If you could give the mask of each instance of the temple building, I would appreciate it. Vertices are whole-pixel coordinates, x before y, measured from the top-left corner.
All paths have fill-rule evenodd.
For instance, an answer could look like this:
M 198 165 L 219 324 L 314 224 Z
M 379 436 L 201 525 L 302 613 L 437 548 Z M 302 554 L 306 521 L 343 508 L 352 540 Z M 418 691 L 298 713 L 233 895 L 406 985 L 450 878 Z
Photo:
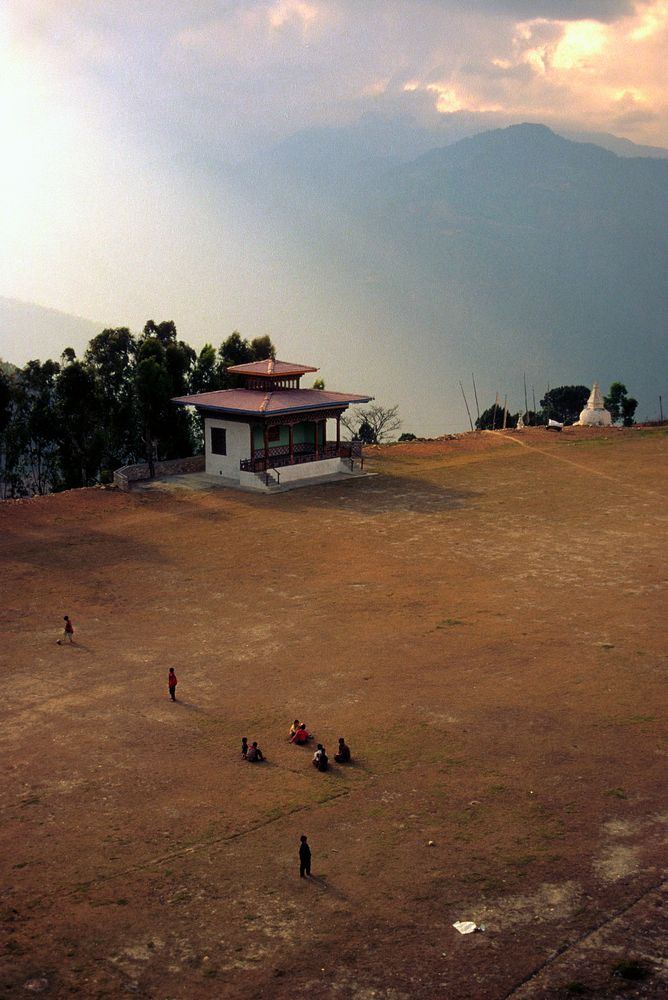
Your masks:
M 193 406 L 204 419 L 205 473 L 228 479 L 248 488 L 265 490 L 277 485 L 293 484 L 313 478 L 354 472 L 356 458 L 361 458 L 360 443 L 341 440 L 341 417 L 350 404 L 370 402 L 374 397 L 299 387 L 303 374 L 319 371 L 313 367 L 270 359 L 261 361 L 227 367 L 227 372 L 242 377 L 243 387 L 177 397 L 172 401 L 178 405 Z M 333 426 L 334 433 L 330 441 L 327 433 L 328 420 Z
M 611 426 L 612 422 L 612 418 L 610 412 L 605 409 L 603 399 L 600 390 L 599 384 L 595 382 L 585 408 L 581 411 L 579 420 L 575 426 Z

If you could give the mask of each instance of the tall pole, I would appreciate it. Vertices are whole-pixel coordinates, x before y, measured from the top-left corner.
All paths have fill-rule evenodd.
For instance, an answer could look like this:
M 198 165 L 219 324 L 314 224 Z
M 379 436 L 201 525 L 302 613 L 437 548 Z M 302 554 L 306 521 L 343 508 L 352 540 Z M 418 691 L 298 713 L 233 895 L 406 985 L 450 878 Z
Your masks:
M 504 402 L 503 423 L 502 428 L 505 430 L 507 426 L 507 417 L 508 413 L 507 400 L 507 394 L 504 398 Z
M 660 419 L 662 424 L 664 419 L 663 416 L 662 401 L 662 397 L 663 396 L 659 395 L 659 399 Z
M 533 408 L 534 416 L 534 423 L 535 425 L 536 417 L 536 403 L 535 390 L 533 384 L 532 387 Z
M 473 388 L 476 406 L 477 416 L 478 420 L 480 416 L 479 404 L 478 401 L 476 385 L 474 375 L 472 372 L 472 378 Z
M 526 376 L 526 372 L 524 372 L 523 375 L 524 387 L 525 409 L 525 415 L 528 410 L 527 389 Z
M 459 380 L 460 387 L 465 404 L 469 420 L 471 431 L 475 430 L 474 429 L 469 408 L 463 388 L 461 380 Z
M 497 392 L 494 406 L 493 411 L 492 430 L 496 430 L 496 415 L 499 401 L 498 396 L 498 392 Z

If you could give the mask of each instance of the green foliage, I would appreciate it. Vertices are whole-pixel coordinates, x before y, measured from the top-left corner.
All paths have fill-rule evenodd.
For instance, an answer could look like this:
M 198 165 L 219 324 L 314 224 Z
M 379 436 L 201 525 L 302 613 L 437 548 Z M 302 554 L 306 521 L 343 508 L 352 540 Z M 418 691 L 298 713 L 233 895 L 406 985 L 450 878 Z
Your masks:
M 628 427 L 633 425 L 635 412 L 638 404 L 637 400 L 628 396 L 627 387 L 622 383 L 617 381 L 612 383 L 608 394 L 604 399 L 605 408 L 611 413 L 613 423 L 622 422 L 623 426 Z
M 243 380 L 239 375 L 228 373 L 226 368 L 275 357 L 275 347 L 268 336 L 256 338 L 250 342 L 242 337 L 238 331 L 234 331 L 221 345 L 219 349 L 219 377 L 222 388 L 233 388 L 239 386 Z
M 312 389 L 322 390 L 326 389 L 325 388 L 325 381 L 321 378 L 316 378 L 313 383 Z
M 476 420 L 475 425 L 478 430 L 498 430 L 503 428 L 504 418 L 504 408 L 502 404 L 495 403 L 486 409 Z M 517 425 L 519 414 L 514 414 L 508 413 L 506 419 L 506 428 L 513 428 Z
M 398 441 L 403 442 L 413 441 L 417 440 L 416 435 L 412 433 L 408 432 L 404 432 L 399 436 Z
M 66 489 L 92 485 L 98 477 L 104 446 L 104 436 L 102 418 L 103 412 L 102 397 L 95 371 L 81 362 L 74 360 L 63 368 L 56 384 L 56 421 L 55 434 L 58 445 L 61 485 Z
M 235 331 L 217 349 L 207 343 L 198 354 L 179 338 L 174 322 L 149 320 L 138 338 L 126 327 L 105 329 L 91 340 L 81 362 L 69 346 L 62 354 L 62 363 L 31 361 L 22 369 L 6 363 L 0 363 L 0 498 L 23 496 L 110 481 L 112 470 L 144 458 L 152 468 L 155 460 L 188 456 L 202 447 L 201 419 L 172 403 L 172 397 L 230 387 L 237 381 L 225 373 L 226 366 L 275 357 L 275 348 L 268 335 L 248 341 Z
M 561 386 L 547 391 L 545 397 L 539 401 L 546 420 L 552 419 L 568 425 L 575 423 L 579 418 L 580 413 L 585 406 L 590 394 L 590 389 L 584 385 L 574 386 Z

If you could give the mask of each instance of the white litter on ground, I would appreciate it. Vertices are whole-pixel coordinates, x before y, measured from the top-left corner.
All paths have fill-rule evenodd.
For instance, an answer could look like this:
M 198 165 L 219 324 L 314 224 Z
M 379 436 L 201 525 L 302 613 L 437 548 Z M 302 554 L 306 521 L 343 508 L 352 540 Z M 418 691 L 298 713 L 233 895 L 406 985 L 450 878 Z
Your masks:
M 461 934 L 468 934 L 473 932 L 477 930 L 477 926 L 475 922 L 471 921 L 455 921 L 452 926 Z

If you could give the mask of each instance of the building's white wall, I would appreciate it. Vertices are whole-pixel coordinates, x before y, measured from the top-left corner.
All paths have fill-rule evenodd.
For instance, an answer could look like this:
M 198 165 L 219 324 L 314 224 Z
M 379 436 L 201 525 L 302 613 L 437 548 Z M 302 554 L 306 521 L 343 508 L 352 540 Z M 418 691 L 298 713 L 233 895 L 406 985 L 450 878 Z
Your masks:
M 337 458 L 333 458 L 282 467 L 277 470 L 280 474 L 280 484 L 317 477 L 331 475 L 341 472 L 350 472 L 350 465 Z
M 221 475 L 227 478 L 240 480 L 240 461 L 250 458 L 250 429 L 248 424 L 206 417 L 205 422 L 205 439 L 206 473 L 213 475 Z M 226 430 L 226 439 L 227 455 L 217 455 L 211 453 L 211 427 L 218 427 Z
M 282 467 L 276 470 L 280 475 L 280 485 L 299 482 L 307 483 L 313 477 L 323 477 L 340 473 L 350 473 L 350 467 L 348 463 L 337 458 L 305 463 L 299 465 Z M 263 491 L 267 490 L 262 473 L 258 475 L 250 472 L 240 472 L 240 485 L 252 489 Z M 275 483 L 276 477 L 274 472 L 270 469 L 270 475 Z

